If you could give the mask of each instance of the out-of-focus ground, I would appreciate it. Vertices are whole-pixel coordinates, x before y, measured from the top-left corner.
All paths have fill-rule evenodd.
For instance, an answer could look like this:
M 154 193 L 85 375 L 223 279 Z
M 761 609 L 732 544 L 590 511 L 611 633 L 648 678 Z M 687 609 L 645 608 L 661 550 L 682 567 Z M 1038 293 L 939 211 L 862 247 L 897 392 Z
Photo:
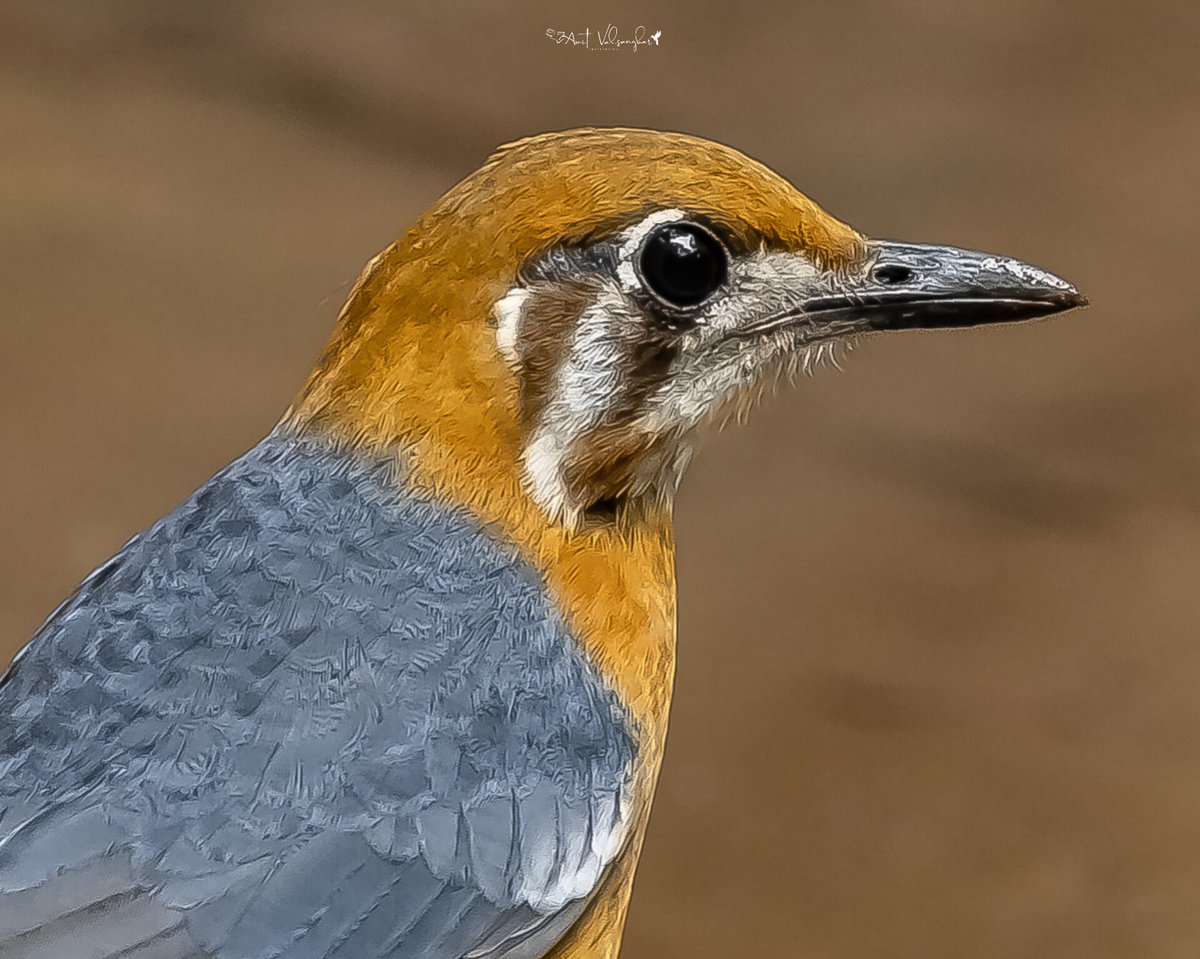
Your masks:
M 1146 959 L 1200 954 L 1200 424 L 1197 167 L 1200 150 L 1200 10 L 1195 3 L 953 2 L 810 4 L 510 4 L 75 2 L 17 0 L 0 7 L 0 650 L 7 657 L 85 573 L 271 427 L 319 350 L 358 268 L 496 144 L 535 131 L 594 123 L 677 128 L 727 141 L 776 167 L 835 213 L 874 235 L 976 246 L 1025 258 L 1071 277 L 1094 301 L 1090 310 L 1038 325 L 868 341 L 844 372 L 824 371 L 707 447 L 679 502 L 681 657 L 669 756 L 627 932 L 627 959 L 724 956 Z M 660 46 L 631 53 L 555 47 L 544 31 L 608 25 L 662 31 Z

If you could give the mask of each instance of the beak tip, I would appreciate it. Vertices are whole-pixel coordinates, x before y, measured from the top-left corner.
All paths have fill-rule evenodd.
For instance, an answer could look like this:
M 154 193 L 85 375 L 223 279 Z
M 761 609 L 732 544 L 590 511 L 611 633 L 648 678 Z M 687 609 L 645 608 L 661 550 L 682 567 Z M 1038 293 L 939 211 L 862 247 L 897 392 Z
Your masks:
M 1074 309 L 1086 307 L 1090 305 L 1090 299 L 1084 294 L 1078 290 L 1075 286 L 1071 285 L 1065 293 L 1063 297 L 1063 304 L 1065 309 Z

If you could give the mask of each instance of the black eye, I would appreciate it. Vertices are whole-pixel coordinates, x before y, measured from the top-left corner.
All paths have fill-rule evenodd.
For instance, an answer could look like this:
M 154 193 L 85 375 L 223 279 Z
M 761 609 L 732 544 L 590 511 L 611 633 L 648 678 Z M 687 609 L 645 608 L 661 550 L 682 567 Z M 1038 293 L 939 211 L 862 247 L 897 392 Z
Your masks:
M 681 308 L 696 306 L 712 295 L 725 281 L 727 274 L 727 259 L 723 246 L 706 230 L 693 224 L 673 223 L 656 227 L 643 243 L 638 265 L 642 280 L 652 293 L 669 305 Z

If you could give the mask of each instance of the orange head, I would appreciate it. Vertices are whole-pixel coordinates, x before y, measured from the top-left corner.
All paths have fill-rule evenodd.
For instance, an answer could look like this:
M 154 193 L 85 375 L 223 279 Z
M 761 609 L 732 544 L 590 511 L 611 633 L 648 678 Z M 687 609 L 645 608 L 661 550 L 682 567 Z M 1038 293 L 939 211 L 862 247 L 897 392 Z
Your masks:
M 428 210 L 412 229 L 370 263 L 343 310 L 337 331 L 288 417 L 295 427 L 324 430 L 352 444 L 403 452 L 415 482 L 492 518 L 547 527 L 613 523 L 668 507 L 699 426 L 753 394 L 774 376 L 800 367 L 830 345 L 863 332 L 898 327 L 960 325 L 1048 313 L 1082 302 L 1065 281 L 1016 261 L 946 248 L 870 241 L 828 214 L 774 172 L 729 147 L 685 135 L 628 129 L 586 130 L 541 135 L 505 146 Z

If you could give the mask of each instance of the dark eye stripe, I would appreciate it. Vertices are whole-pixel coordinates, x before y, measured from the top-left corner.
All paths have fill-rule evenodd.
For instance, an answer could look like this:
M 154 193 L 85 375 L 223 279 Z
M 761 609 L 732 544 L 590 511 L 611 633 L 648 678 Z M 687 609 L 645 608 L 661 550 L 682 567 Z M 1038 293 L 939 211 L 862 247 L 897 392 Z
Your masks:
M 585 246 L 566 245 L 554 247 L 523 266 L 520 271 L 520 279 L 526 283 L 567 281 L 584 276 L 604 275 L 614 276 L 619 262 L 619 250 L 609 241 L 601 241 Z

